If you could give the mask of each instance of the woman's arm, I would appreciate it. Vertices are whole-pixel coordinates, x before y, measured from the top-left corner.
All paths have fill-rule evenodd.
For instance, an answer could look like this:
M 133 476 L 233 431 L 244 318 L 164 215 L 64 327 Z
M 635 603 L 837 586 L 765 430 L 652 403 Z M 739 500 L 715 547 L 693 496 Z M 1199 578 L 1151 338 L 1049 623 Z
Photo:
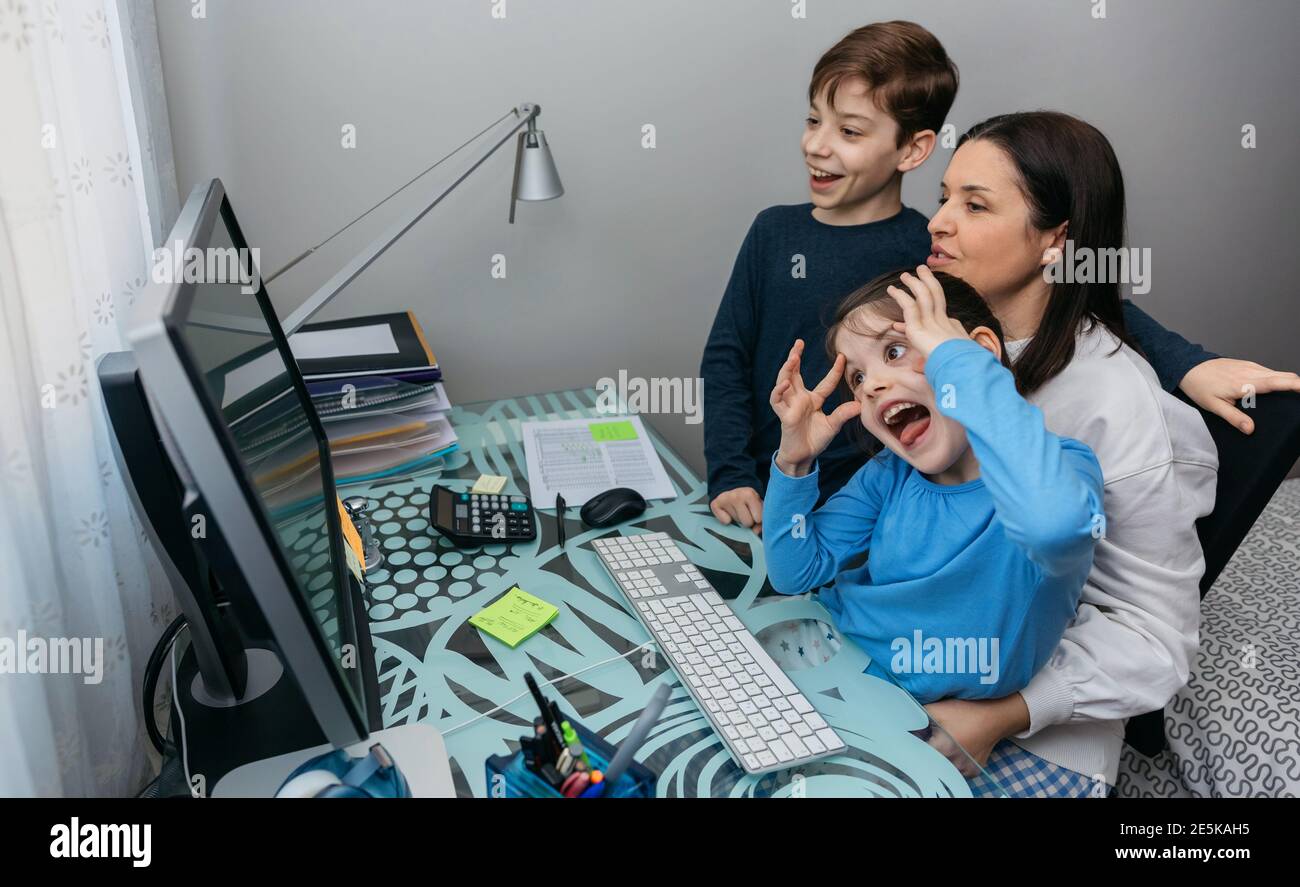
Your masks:
M 1296 373 L 1275 371 L 1253 362 L 1220 357 L 1167 329 L 1126 299 L 1123 304 L 1126 327 L 1146 355 L 1166 391 L 1179 388 L 1199 407 L 1222 418 L 1245 434 L 1253 433 L 1254 423 L 1247 413 L 1238 408 L 1238 402 L 1251 396 L 1279 391 L 1300 392 L 1300 377 Z
M 1129 300 L 1125 299 L 1122 304 L 1126 329 L 1139 346 L 1159 378 L 1162 386 L 1166 391 L 1173 392 L 1190 370 L 1200 364 L 1218 357 L 1198 344 L 1190 342 L 1176 332 L 1168 330 Z

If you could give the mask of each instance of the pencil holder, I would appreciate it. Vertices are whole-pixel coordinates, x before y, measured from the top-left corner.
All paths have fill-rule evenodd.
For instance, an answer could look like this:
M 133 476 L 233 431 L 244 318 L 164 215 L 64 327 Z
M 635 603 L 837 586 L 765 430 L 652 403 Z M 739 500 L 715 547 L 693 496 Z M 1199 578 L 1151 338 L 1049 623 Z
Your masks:
M 523 751 L 509 755 L 491 755 L 486 762 L 487 796 L 494 798 L 563 798 L 562 794 L 525 765 Z M 615 785 L 606 787 L 601 797 L 630 798 L 656 796 L 657 774 L 635 760 L 619 778 Z M 581 743 L 593 770 L 605 771 L 617 749 L 573 719 L 568 718 Z

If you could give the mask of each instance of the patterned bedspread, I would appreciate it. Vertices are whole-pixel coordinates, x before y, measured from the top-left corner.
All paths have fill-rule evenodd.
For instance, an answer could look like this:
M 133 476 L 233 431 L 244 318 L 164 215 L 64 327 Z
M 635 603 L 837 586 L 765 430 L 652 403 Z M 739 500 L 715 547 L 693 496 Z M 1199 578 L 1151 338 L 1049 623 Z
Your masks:
M 1166 733 L 1171 747 L 1152 760 L 1126 747 L 1115 794 L 1122 797 L 1300 797 L 1300 608 L 1300 479 L 1285 481 L 1203 602 L 1200 649 L 1188 684 L 1166 708 Z

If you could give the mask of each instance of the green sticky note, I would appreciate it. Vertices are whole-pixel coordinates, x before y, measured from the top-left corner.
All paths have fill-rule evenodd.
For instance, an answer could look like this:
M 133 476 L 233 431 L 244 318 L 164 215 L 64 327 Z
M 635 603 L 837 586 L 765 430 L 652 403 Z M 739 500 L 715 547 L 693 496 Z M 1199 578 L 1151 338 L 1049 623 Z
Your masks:
M 610 422 L 594 423 L 588 424 L 594 441 L 598 443 L 618 441 L 635 440 L 638 436 L 632 421 L 612 421 Z
M 556 607 L 514 586 L 498 600 L 470 618 L 469 623 L 513 648 L 517 646 L 553 620 L 558 613 Z

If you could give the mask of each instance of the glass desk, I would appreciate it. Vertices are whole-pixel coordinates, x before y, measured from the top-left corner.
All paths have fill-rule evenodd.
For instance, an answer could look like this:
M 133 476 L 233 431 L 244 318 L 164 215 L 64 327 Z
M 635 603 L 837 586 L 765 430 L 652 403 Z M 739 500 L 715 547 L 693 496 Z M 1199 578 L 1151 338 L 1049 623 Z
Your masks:
M 536 541 L 461 551 L 428 530 L 428 489 L 434 483 L 468 491 L 481 473 L 509 476 L 506 492 L 527 494 L 520 423 L 532 419 L 597 417 L 595 389 L 559 392 L 455 406 L 449 418 L 459 437 L 461 450 L 447 457 L 441 470 L 339 488 L 342 496 L 365 494 L 371 499 L 373 527 L 387 561 L 367 578 L 367 605 L 377 664 L 383 726 L 427 722 L 444 733 L 459 794 L 486 796 L 485 761 L 490 755 L 513 753 L 537 714 L 522 674 L 530 670 L 541 682 L 582 671 L 543 691 L 588 727 L 615 744 L 620 742 L 661 682 L 675 688 L 663 716 L 636 758 L 658 773 L 660 796 L 854 796 L 871 797 L 966 796 L 999 792 L 987 774 L 970 784 L 945 757 L 912 733 L 933 725 L 921 707 L 899 687 L 863 672 L 870 660 L 853 642 L 820 644 L 815 621 L 830 622 L 827 612 L 809 595 L 790 597 L 777 594 L 768 583 L 761 540 L 748 529 L 720 524 L 709 511 L 706 485 L 646 423 L 678 496 L 670 501 L 653 501 L 640 519 L 611 528 L 588 529 L 578 520 L 578 502 L 568 508 L 565 549 L 558 548 L 553 508 L 539 509 Z M 598 561 L 590 543 L 599 537 L 661 531 L 673 537 L 761 643 L 799 626 L 815 650 L 793 649 L 789 655 L 807 654 L 808 668 L 787 668 L 787 674 L 849 746 L 847 753 L 774 774 L 750 777 L 734 761 L 663 657 L 646 646 L 650 638 Z M 515 584 L 560 608 L 555 621 L 513 650 L 468 625 L 469 618 Z M 483 715 L 524 692 L 524 697 L 487 716 Z

